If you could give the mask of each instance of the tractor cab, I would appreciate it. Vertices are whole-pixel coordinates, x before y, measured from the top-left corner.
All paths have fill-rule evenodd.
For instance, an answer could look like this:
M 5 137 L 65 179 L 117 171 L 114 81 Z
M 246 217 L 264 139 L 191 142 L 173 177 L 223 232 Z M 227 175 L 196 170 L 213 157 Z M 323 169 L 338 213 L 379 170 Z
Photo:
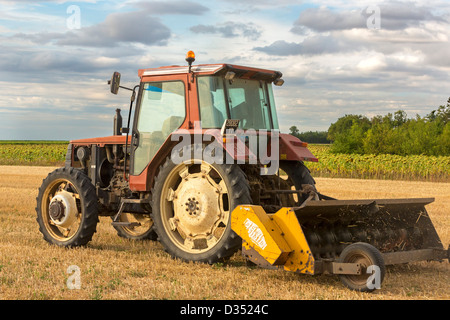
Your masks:
M 141 172 L 150 161 L 171 133 L 178 129 L 221 129 L 226 119 L 238 119 L 240 129 L 268 130 L 279 129 L 272 89 L 272 82 L 282 76 L 279 72 L 246 68 L 222 64 L 217 65 L 202 65 L 191 67 L 179 67 L 179 66 L 140 70 L 141 86 L 135 115 L 133 132 L 135 159 L 133 170 L 134 175 Z
M 172 150 L 169 140 L 172 133 L 179 129 L 204 133 L 213 129 L 222 130 L 228 120 L 234 120 L 241 131 L 279 131 L 279 127 L 272 85 L 281 86 L 284 82 L 282 72 L 228 64 L 213 64 L 191 65 L 195 60 L 195 55 L 191 50 L 186 57 L 189 66 L 167 66 L 156 68 L 140 69 L 138 73 L 140 80 L 132 130 L 131 149 L 130 180 L 137 190 L 142 190 L 149 182 L 144 180 L 154 161 L 158 162 L 168 155 L 161 149 Z M 306 148 L 306 144 L 297 141 L 297 146 L 288 143 L 288 149 L 298 147 L 296 159 L 318 161 Z M 110 82 L 112 93 L 117 94 L 120 83 L 120 74 L 115 72 Z M 292 140 L 291 136 L 282 134 L 282 140 Z M 283 156 L 287 161 L 289 152 L 284 152 Z

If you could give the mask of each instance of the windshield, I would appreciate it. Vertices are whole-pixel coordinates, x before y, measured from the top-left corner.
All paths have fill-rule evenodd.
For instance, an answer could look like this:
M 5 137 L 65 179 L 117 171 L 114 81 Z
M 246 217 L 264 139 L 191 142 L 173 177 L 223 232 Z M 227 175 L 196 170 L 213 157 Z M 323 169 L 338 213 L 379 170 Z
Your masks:
M 221 128 L 225 119 L 240 119 L 239 127 L 242 129 L 253 129 L 257 130 L 262 129 L 278 129 L 278 123 L 271 84 L 263 81 L 256 80 L 236 79 L 229 81 L 217 76 L 198 77 L 198 86 L 200 110 L 201 119 L 203 128 Z

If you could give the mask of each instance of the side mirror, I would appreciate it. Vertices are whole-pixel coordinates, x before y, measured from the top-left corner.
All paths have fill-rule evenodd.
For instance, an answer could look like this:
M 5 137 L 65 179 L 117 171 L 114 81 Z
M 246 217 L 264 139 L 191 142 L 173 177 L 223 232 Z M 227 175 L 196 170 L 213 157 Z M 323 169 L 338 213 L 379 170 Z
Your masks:
M 282 86 L 284 84 L 284 80 L 279 78 L 280 79 L 275 80 L 274 83 L 276 86 Z
M 110 84 L 110 89 L 111 93 L 116 94 L 117 94 L 119 89 L 120 83 L 121 74 L 118 72 L 114 72 L 112 76 L 111 80 L 108 81 L 109 86 Z

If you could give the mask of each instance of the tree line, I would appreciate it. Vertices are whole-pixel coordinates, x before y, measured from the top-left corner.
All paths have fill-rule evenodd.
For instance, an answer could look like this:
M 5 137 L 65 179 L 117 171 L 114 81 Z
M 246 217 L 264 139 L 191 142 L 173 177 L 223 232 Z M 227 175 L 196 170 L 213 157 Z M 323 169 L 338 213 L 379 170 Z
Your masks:
M 427 155 L 440 156 L 450 156 L 450 97 L 446 105 L 442 105 L 428 114 L 424 118 L 417 115 L 413 118 L 409 118 L 404 110 L 398 110 L 394 114 L 380 115 L 371 118 L 361 115 L 346 115 L 340 118 L 329 127 L 328 131 L 300 133 L 296 126 L 290 127 L 290 133 L 303 141 L 311 143 L 331 143 L 330 151 L 334 153 L 366 154 Z
M 328 138 L 328 132 L 326 131 L 318 131 L 312 132 L 314 131 L 302 132 L 300 133 L 298 128 L 296 127 L 298 126 L 293 126 L 288 130 L 290 130 L 290 134 L 298 138 L 302 141 L 314 144 L 328 144 L 331 142 Z

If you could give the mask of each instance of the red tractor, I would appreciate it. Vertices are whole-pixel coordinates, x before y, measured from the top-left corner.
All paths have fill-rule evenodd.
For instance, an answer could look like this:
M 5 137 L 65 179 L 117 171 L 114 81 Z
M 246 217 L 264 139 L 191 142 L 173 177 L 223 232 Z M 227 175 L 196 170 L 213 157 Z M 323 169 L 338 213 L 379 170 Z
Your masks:
M 140 84 L 133 89 L 120 86 L 120 74 L 116 72 L 109 83 L 114 94 L 121 88 L 133 91 L 127 127 L 122 128 L 122 118 L 118 109 L 114 121 L 114 136 L 70 141 L 65 166 L 51 173 L 44 181 L 39 193 L 37 208 L 40 229 L 47 241 L 63 246 L 83 246 L 92 239 L 99 216 L 111 216 L 113 225 L 121 236 L 135 239 L 158 238 L 170 254 L 186 260 L 213 262 L 231 255 L 240 247 L 241 241 L 231 229 L 229 221 L 232 210 L 239 204 L 257 203 L 272 207 L 294 205 L 287 195 L 275 194 L 275 190 L 301 189 L 304 184 L 314 185 L 314 181 L 302 161 L 317 161 L 302 141 L 288 134 L 280 134 L 271 84 L 282 85 L 281 72 L 225 64 L 191 65 L 194 59 L 191 51 L 186 59 L 190 66 L 172 66 L 139 70 Z M 261 175 L 260 170 L 266 166 L 257 160 L 248 162 L 258 152 L 247 147 L 251 138 L 238 140 L 237 136 L 226 132 L 235 130 L 237 125 L 244 133 L 253 128 L 257 135 L 261 129 L 267 137 L 275 132 L 279 142 L 278 153 L 272 157 L 282 159 L 278 166 L 290 176 L 287 181 L 276 175 Z M 214 146 L 213 152 L 223 151 L 223 161 L 207 162 L 202 158 L 208 148 Z M 182 137 L 181 153 L 192 152 L 192 161 L 177 162 L 172 160 Z M 137 90 L 137 99 L 132 128 L 130 124 L 131 111 Z M 244 152 L 237 152 L 241 143 Z
M 120 87 L 120 74 L 115 72 L 109 83 L 114 95 L 121 88 L 132 92 L 127 126 L 123 128 L 120 110 L 115 114 L 113 136 L 71 141 L 68 147 L 65 166 L 52 172 L 44 179 L 37 198 L 37 221 L 45 240 L 58 246 L 73 247 L 85 245 L 94 237 L 99 216 L 110 216 L 114 227 L 120 236 L 132 239 L 158 239 L 169 254 L 182 260 L 212 263 L 229 257 L 244 245 L 248 259 L 263 267 L 274 267 L 282 263 L 293 263 L 289 270 L 313 274 L 327 272 L 341 274 L 346 280 L 346 284 L 353 289 L 366 289 L 364 272 L 372 265 L 383 265 L 380 250 L 389 263 L 447 258 L 448 252 L 444 250 L 424 207 L 434 199 L 341 201 L 320 194 L 315 187 L 315 182 L 304 163 L 308 161 L 318 161 L 307 148 L 307 144 L 288 134 L 280 134 L 272 85 L 283 85 L 282 74 L 276 71 L 226 64 L 191 65 L 195 60 L 193 52 L 188 52 L 187 66 L 171 66 L 139 70 L 140 84 L 132 88 Z M 243 218 L 245 228 L 232 228 L 232 217 L 254 210 L 247 205 L 261 206 L 264 211 L 273 213 L 287 207 L 295 209 L 296 218 L 285 226 L 273 227 L 266 217 L 259 215 L 262 224 Z M 294 244 L 285 245 L 278 258 L 268 263 L 266 253 L 252 243 L 266 248 L 269 234 L 279 227 L 281 236 L 289 234 L 289 226 L 295 229 Z M 136 93 L 137 97 L 133 120 L 130 125 Z M 267 225 L 267 234 L 260 229 Z

